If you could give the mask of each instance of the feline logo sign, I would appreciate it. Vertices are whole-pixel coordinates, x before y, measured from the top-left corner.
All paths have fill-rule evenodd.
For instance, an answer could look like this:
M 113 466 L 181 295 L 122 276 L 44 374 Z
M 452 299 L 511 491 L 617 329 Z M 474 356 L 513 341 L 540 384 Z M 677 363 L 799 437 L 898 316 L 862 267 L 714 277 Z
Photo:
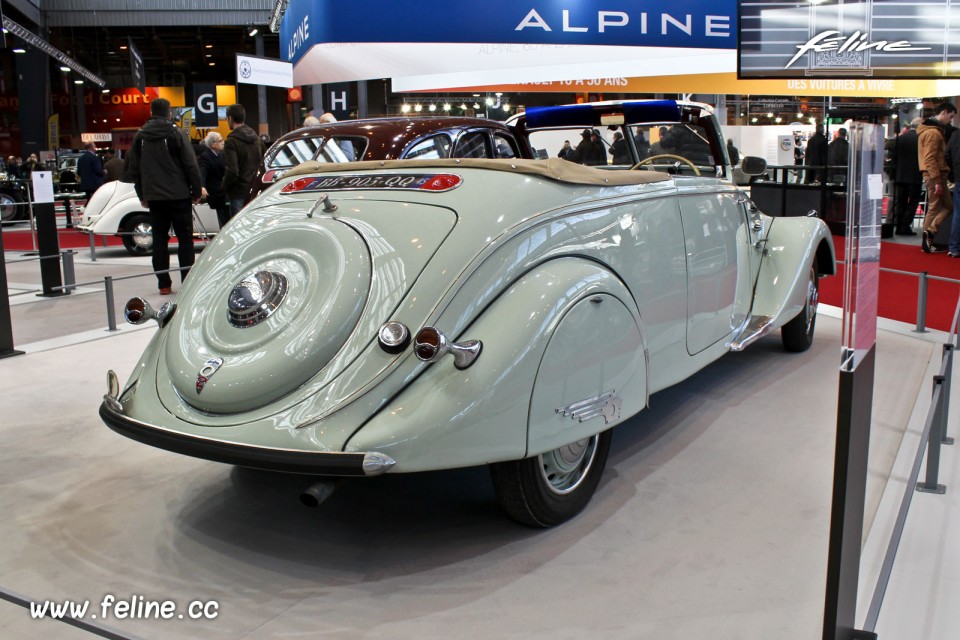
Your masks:
M 892 42 L 883 40 L 875 42 L 869 42 L 866 35 L 857 30 L 851 36 L 844 36 L 835 30 L 827 30 L 816 35 L 801 45 L 796 45 L 798 51 L 784 68 L 789 68 L 799 58 L 810 51 L 819 52 L 834 51 L 839 54 L 854 52 L 860 52 L 870 49 L 886 52 L 917 51 L 928 51 L 931 47 L 914 47 L 909 41 L 901 40 Z

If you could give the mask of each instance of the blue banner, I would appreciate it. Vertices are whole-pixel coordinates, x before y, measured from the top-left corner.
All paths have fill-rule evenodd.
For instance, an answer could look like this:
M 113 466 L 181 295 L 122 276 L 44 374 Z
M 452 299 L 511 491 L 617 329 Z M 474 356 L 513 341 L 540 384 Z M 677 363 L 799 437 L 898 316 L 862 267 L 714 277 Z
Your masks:
M 737 4 L 735 0 L 649 0 L 641 3 L 634 0 L 607 0 L 600 4 L 592 0 L 488 0 L 484 2 L 457 2 L 430 0 L 353 0 L 349 3 L 338 0 L 291 0 L 283 17 L 280 32 L 280 50 L 285 60 L 295 63 L 313 46 L 319 44 L 335 46 L 339 43 L 500 43 L 542 45 L 603 45 L 729 49 L 737 48 Z

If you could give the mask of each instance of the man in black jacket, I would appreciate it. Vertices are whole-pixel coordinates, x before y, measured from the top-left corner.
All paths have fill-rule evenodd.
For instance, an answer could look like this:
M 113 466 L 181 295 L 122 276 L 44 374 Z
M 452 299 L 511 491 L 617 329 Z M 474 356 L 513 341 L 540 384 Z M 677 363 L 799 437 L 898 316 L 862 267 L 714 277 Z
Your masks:
M 946 145 L 945 158 L 948 166 L 952 172 L 955 179 L 953 190 L 953 215 L 947 255 L 952 258 L 960 258 L 960 134 L 954 133 Z
M 192 218 L 192 204 L 198 203 L 201 195 L 201 180 L 196 156 L 187 137 L 172 121 L 169 100 L 158 98 L 151 101 L 151 117 L 136 135 L 128 155 L 128 167 L 125 181 L 133 182 L 142 206 L 149 210 L 152 227 L 153 249 L 153 268 L 157 273 L 158 284 L 161 295 L 169 295 L 172 291 L 172 282 L 169 272 L 169 235 L 171 224 L 177 238 L 181 282 L 185 279 L 194 261 Z
M 105 173 L 102 161 L 96 153 L 96 147 L 93 142 L 89 142 L 84 145 L 84 149 L 77 162 L 77 173 L 79 174 L 81 190 L 85 193 L 85 198 L 88 202 L 95 191 L 103 184 Z
M 827 163 L 827 142 L 822 124 L 817 124 L 814 135 L 810 137 L 807 143 L 804 158 L 804 164 L 808 166 L 820 167 L 815 169 L 807 169 L 805 173 L 804 183 L 809 184 L 816 181 L 822 183 L 826 181 L 826 175 L 824 167 Z
M 918 156 L 918 135 L 916 130 L 923 120 L 918 117 L 913 120 L 897 137 L 887 141 L 885 145 L 894 166 L 893 176 L 894 182 L 894 214 L 893 218 L 895 233 L 903 235 L 915 235 L 912 226 L 921 197 L 922 178 L 919 167 Z
M 845 185 L 847 177 L 847 168 L 849 164 L 849 143 L 847 140 L 847 130 L 842 127 L 839 128 L 835 137 L 827 146 L 827 164 L 832 167 L 827 171 L 831 182 L 841 185 Z
M 245 108 L 238 103 L 228 107 L 226 111 L 227 123 L 231 130 L 226 139 L 224 146 L 224 168 L 223 190 L 230 204 L 230 216 L 236 215 L 244 205 L 249 188 L 258 168 L 264 153 L 263 144 L 254 130 L 245 124 Z

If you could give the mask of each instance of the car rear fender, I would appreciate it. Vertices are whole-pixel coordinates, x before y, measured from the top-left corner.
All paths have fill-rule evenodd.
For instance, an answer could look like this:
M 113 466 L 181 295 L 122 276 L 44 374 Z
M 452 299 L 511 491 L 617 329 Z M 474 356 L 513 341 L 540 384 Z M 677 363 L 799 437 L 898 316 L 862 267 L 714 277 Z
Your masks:
M 642 407 L 646 400 L 646 373 L 618 370 L 647 362 L 641 346 L 638 311 L 622 282 L 600 264 L 582 258 L 564 257 L 541 263 L 516 280 L 500 297 L 493 301 L 461 335 L 448 337 L 452 340 L 480 339 L 484 345 L 478 359 L 467 369 L 457 370 L 451 357 L 445 357 L 431 365 L 349 439 L 345 451 L 376 450 L 398 461 L 393 471 L 405 472 L 458 467 L 524 458 L 528 453 L 528 428 L 538 446 L 554 448 L 560 440 L 572 441 L 607 428 L 604 418 L 580 421 L 568 418 L 555 423 L 556 395 L 572 403 L 605 391 L 608 384 L 619 386 L 615 391 Z M 616 321 L 602 323 L 602 327 L 616 326 L 622 335 L 614 339 L 598 330 L 583 331 L 584 327 L 609 311 Z M 627 344 L 638 351 L 627 357 L 612 357 L 610 352 Z M 564 367 L 563 371 L 546 372 L 544 367 Z M 585 362 L 577 359 L 583 354 L 590 354 Z
M 808 293 L 809 271 L 816 258 L 819 275 L 833 275 L 835 271 L 835 255 L 832 237 L 827 227 L 821 220 L 811 217 L 774 217 L 765 241 L 751 315 L 753 319 L 766 318 L 771 329 L 779 327 L 795 317 L 804 307 Z

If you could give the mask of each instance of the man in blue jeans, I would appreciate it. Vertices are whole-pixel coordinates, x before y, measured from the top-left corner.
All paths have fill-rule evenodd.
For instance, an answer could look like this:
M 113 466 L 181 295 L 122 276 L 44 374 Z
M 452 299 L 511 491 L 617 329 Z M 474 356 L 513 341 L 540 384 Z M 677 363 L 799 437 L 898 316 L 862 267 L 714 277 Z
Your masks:
M 948 249 L 948 256 L 954 258 L 960 258 L 960 134 L 954 133 L 950 138 L 945 151 L 945 158 L 954 182 L 953 195 L 953 214 Z

